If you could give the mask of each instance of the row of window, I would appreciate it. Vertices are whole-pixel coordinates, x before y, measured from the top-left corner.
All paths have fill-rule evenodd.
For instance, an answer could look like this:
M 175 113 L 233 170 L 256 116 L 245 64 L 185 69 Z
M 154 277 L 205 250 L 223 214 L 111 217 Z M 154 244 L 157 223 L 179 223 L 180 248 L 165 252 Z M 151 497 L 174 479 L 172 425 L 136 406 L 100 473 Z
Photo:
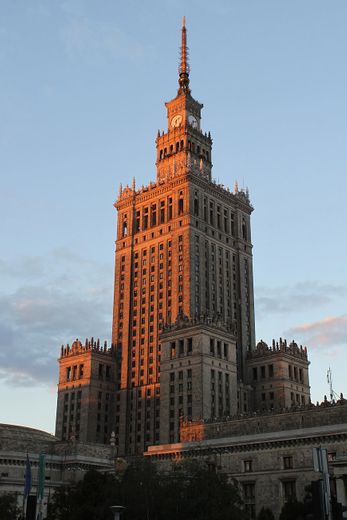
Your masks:
M 175 341 L 171 342 L 170 347 L 170 359 L 173 359 L 177 357 L 181 357 L 187 355 L 192 355 L 193 349 L 193 339 L 191 338 L 184 338 L 177 341 Z
M 289 455 L 286 455 L 282 457 L 282 469 L 293 469 L 293 456 Z M 243 460 L 243 467 L 242 469 L 244 473 L 249 473 L 254 471 L 254 466 L 253 462 L 255 462 L 251 459 L 247 459 L 249 460 Z
M 184 196 L 184 191 L 179 191 L 178 196 L 177 205 L 174 206 L 172 195 L 158 202 L 153 203 L 148 206 L 145 206 L 138 210 L 135 211 L 134 233 L 138 233 L 161 224 L 171 221 L 174 217 L 182 215 L 185 211 Z M 125 213 L 120 217 L 121 223 L 121 236 L 126 237 L 129 233 L 129 213 Z
M 159 160 L 162 160 L 172 155 L 172 154 L 180 152 L 184 150 L 187 150 L 198 155 L 203 158 L 209 161 L 210 157 L 209 151 L 201 147 L 201 146 L 190 140 L 187 140 L 186 147 L 183 139 L 175 143 L 163 148 L 159 150 Z
M 289 379 L 296 381 L 299 381 L 300 383 L 304 383 L 304 379 L 303 370 L 304 369 L 300 368 L 299 369 L 295 366 L 293 366 L 289 364 L 288 367 L 288 373 Z
M 211 391 L 211 417 L 222 417 L 230 415 L 230 385 L 229 374 L 225 373 L 224 376 L 221 371 L 217 371 L 217 378 L 216 375 L 216 371 L 213 369 L 211 369 L 211 381 L 210 385 Z
M 229 358 L 229 345 L 219 340 L 215 340 L 214 338 L 210 338 L 210 355 L 215 357 L 222 358 L 226 360 L 230 359 Z
M 264 379 L 273 378 L 274 376 L 274 367 L 273 363 L 268 365 L 264 365 L 259 367 L 253 367 L 253 381 L 257 381 L 259 379 Z
M 256 500 L 255 502 L 256 495 L 255 490 L 256 482 L 243 482 L 242 485 L 242 489 L 244 501 L 244 507 L 247 517 L 251 520 L 256 519 Z M 286 501 L 295 500 L 297 495 L 296 490 L 296 483 L 295 479 L 285 479 L 281 481 L 282 495 Z
M 84 374 L 84 365 L 82 364 L 78 364 L 80 365 L 75 365 L 67 367 L 66 366 L 65 378 L 66 382 L 73 381 L 77 379 L 82 379 Z

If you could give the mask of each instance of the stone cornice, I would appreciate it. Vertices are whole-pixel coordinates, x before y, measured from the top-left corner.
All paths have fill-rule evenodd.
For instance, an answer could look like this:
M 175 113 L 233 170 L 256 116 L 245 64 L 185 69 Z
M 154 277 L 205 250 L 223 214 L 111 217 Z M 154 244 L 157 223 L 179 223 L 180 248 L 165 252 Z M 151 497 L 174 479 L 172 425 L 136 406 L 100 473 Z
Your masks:
M 347 441 L 347 424 L 340 424 L 329 426 L 292 430 L 289 432 L 277 432 L 209 440 L 205 440 L 198 442 L 189 442 L 177 444 L 157 446 L 150 447 L 145 456 L 158 459 L 164 458 L 169 459 L 180 457 L 188 458 L 199 455 L 206 455 L 218 453 L 231 453 L 257 451 L 272 450 L 278 448 L 292 448 L 296 446 L 311 446 Z
M 114 205 L 118 211 L 134 204 L 142 203 L 159 196 L 188 181 L 201 188 L 204 193 L 209 194 L 222 200 L 228 206 L 232 205 L 236 210 L 239 209 L 248 214 L 252 214 L 253 208 L 247 198 L 246 194 L 242 191 L 235 194 L 218 184 L 207 180 L 192 171 L 188 170 L 159 184 L 154 182 L 142 188 L 134 193 L 129 187 L 125 189 L 126 196 L 122 195 Z

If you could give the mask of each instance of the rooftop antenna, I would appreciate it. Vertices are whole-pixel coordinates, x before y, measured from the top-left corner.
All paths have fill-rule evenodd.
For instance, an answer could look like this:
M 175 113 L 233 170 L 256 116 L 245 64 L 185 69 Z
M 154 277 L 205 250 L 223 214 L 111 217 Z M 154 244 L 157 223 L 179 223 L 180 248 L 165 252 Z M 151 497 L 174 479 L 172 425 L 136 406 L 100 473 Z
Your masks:
M 327 372 L 327 381 L 329 385 L 330 395 L 330 400 L 332 403 L 333 399 L 333 394 L 332 377 L 332 372 L 330 366 Z
M 327 372 L 327 381 L 329 385 L 330 402 L 332 403 L 334 400 L 334 398 L 339 399 L 339 397 L 338 395 L 333 389 L 332 372 L 330 366 Z

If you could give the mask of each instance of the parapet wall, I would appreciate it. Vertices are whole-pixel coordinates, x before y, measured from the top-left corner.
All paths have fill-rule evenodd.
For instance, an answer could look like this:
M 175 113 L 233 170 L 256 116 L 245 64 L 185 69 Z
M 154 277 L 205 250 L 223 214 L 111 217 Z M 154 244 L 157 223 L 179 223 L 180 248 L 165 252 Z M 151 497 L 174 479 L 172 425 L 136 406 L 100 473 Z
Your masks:
M 91 339 L 86 338 L 84 346 L 78 339 L 73 342 L 71 346 L 69 344 L 61 346 L 61 358 L 82 354 L 90 351 L 111 356 L 115 356 L 116 352 L 115 345 L 112 344 L 109 348 L 105 340 L 103 347 L 101 344 L 100 339 L 94 340 L 93 336 Z
M 272 346 L 269 347 L 263 340 L 259 342 L 254 350 L 247 353 L 247 360 L 256 359 L 267 355 L 271 355 L 279 353 L 283 354 L 284 353 L 296 357 L 307 360 L 307 348 L 300 345 L 293 341 L 289 345 L 286 339 L 279 338 L 281 339 L 278 341 L 272 340 Z
M 240 416 L 236 418 L 226 418 L 222 421 L 209 422 L 205 421 L 187 422 L 182 422 L 180 432 L 180 436 L 181 442 L 190 442 L 190 441 L 237 436 L 293 430 L 322 426 L 347 423 L 347 400 L 342 399 L 333 405 L 325 401 L 321 405 L 300 407 L 294 410 L 286 410 L 282 412 L 271 413 L 256 413 L 252 415 L 244 416 Z

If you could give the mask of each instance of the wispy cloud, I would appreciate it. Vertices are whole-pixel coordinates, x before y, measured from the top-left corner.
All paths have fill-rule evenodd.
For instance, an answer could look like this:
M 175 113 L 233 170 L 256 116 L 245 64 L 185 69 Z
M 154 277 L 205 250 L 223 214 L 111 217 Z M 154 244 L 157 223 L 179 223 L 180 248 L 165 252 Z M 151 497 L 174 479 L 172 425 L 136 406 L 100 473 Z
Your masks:
M 260 287 L 256 288 L 256 307 L 257 319 L 270 314 L 282 314 L 293 313 L 310 308 L 314 308 L 321 307 L 339 298 L 347 295 L 347 287 L 329 284 L 324 284 L 317 282 L 304 282 L 289 286 L 285 286 L 273 288 Z
M 286 334 L 290 337 L 295 337 L 309 344 L 311 348 L 327 348 L 325 347 L 340 348 L 342 347 L 347 348 L 347 314 L 337 316 L 327 317 L 315 322 L 303 324 L 289 329 Z M 329 349 L 327 353 L 331 354 L 333 352 Z
M 33 257 L 30 261 L 23 259 L 12 265 L 2 260 L 0 264 L 1 280 L 6 282 L 6 278 L 16 276 L 18 285 L 15 290 L 4 292 L 0 295 L 0 379 L 5 379 L 7 383 L 18 386 L 53 383 L 57 378 L 57 358 L 61 343 L 71 342 L 76 337 L 84 338 L 92 336 L 108 339 L 111 331 L 112 297 L 112 266 L 107 266 L 93 262 L 88 262 L 68 249 L 60 249 L 49 253 L 46 257 Z
M 94 61 L 104 56 L 109 56 L 115 59 L 137 60 L 142 58 L 146 52 L 144 48 L 140 43 L 136 41 L 136 38 L 115 25 L 114 21 L 96 20 L 85 15 L 83 10 L 71 9 L 69 4 L 64 3 L 63 8 L 65 15 L 65 23 L 61 33 L 61 37 L 66 50 L 71 55 L 83 56 L 90 61 Z

